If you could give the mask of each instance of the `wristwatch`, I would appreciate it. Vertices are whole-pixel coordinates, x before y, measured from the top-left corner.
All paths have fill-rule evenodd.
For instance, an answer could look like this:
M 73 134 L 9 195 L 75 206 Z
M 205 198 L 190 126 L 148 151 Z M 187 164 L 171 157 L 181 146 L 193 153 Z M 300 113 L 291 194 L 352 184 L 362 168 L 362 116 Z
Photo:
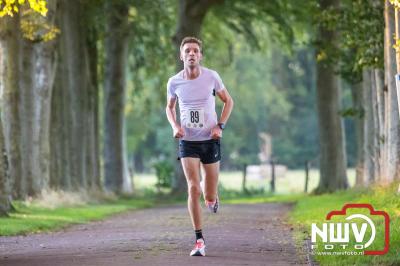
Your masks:
M 225 129 L 225 123 L 218 123 L 218 125 L 222 131 L 223 130 Z

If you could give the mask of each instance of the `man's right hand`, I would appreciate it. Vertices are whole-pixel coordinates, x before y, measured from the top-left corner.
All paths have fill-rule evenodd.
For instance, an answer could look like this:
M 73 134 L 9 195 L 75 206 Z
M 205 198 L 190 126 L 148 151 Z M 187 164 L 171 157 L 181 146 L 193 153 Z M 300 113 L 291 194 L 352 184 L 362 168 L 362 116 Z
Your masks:
M 176 126 L 178 127 L 174 127 L 173 130 L 173 134 L 174 138 L 182 138 L 185 134 L 183 128 L 180 126 Z

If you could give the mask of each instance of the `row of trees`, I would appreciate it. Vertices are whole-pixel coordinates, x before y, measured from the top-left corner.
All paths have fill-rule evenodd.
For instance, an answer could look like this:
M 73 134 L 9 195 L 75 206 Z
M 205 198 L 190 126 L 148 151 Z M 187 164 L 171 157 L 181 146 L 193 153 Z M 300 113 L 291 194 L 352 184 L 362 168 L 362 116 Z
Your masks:
M 345 51 L 343 62 L 347 63 L 348 58 L 353 59 L 353 63 L 341 68 L 342 74 L 351 85 L 354 105 L 354 114 L 356 122 L 357 148 L 357 169 L 356 184 L 361 185 L 368 185 L 375 182 L 390 183 L 400 178 L 400 136 L 399 103 L 398 92 L 396 88 L 395 75 L 400 70 L 396 68 L 396 52 L 394 48 L 398 39 L 397 28 L 395 18 L 399 10 L 388 1 L 351 2 L 348 5 L 349 20 L 353 19 L 366 22 L 357 24 L 348 22 L 347 27 L 342 25 L 344 37 L 342 46 Z M 349 66 L 354 70 L 349 72 Z M 350 37 L 349 32 L 354 33 Z
M 122 152 L 123 106 L 127 49 L 128 7 L 127 3 L 110 1 L 105 8 L 108 15 L 104 21 L 96 22 L 103 7 L 97 7 L 92 1 L 82 1 L 74 2 L 54 0 L 47 2 L 47 16 L 42 16 L 35 11 L 34 7 L 10 1 L 13 13 L 1 19 L 1 80 L 3 95 L 1 109 L 6 154 L 4 164 L 8 167 L 1 174 L 1 190 L 3 210 L 7 210 L 10 196 L 14 199 L 23 199 L 28 196 L 36 196 L 44 189 L 51 188 L 69 190 L 99 189 L 103 187 L 100 176 L 99 82 L 104 82 L 105 116 L 105 184 L 108 189 L 115 192 L 132 191 L 124 173 Z M 98 28 L 104 26 L 101 50 L 106 52 L 104 57 L 99 56 L 99 35 Z M 104 62 L 102 78 L 98 75 L 99 59 Z
M 325 192 L 347 187 L 345 140 L 343 116 L 352 116 L 356 122 L 357 148 L 357 184 L 368 184 L 374 181 L 393 182 L 399 173 L 399 123 L 398 102 L 395 83 L 396 63 L 393 34 L 398 31 L 394 7 L 388 1 L 362 1 L 340 0 L 299 1 L 181 0 L 136 1 L 132 0 L 104 1 L 81 0 L 77 1 L 53 0 L 47 2 L 47 16 L 41 16 L 45 11 L 41 0 L 27 3 L 4 0 L 0 29 L 0 88 L 3 94 L 1 104 L 0 149 L 5 151 L 0 164 L 0 183 L 1 209 L 6 213 L 11 199 L 23 199 L 27 196 L 35 196 L 47 188 L 70 190 L 106 189 L 118 193 L 133 191 L 128 171 L 126 146 L 135 147 L 139 154 L 141 146 L 158 134 L 169 131 L 169 127 L 155 130 L 147 121 L 160 121 L 165 100 L 165 82 L 172 73 L 182 67 L 177 55 L 180 40 L 187 35 L 202 37 L 211 48 L 206 53 L 215 59 L 207 61 L 229 63 L 238 35 L 255 50 L 267 50 L 266 40 L 275 39 L 281 46 L 290 48 L 300 35 L 308 44 L 307 52 L 291 49 L 303 61 L 312 61 L 315 66 L 315 80 L 311 77 L 302 81 L 304 87 L 316 86 L 316 99 L 320 145 L 320 164 L 321 176 L 318 192 Z M 344 84 L 352 88 L 354 107 L 345 110 L 341 107 L 341 88 Z M 173 185 L 174 191 L 185 191 L 185 180 L 178 164 Z M 273 85 L 291 87 L 295 79 L 281 75 L 285 82 L 274 80 Z M 296 93 L 288 92 L 295 102 Z M 125 136 L 126 132 L 134 132 L 134 136 Z M 126 118 L 136 122 L 125 124 Z M 315 50 L 314 61 L 309 55 Z M 268 29 L 268 35 L 258 29 Z M 287 64 L 289 60 L 283 59 L 281 64 Z M 244 81 L 237 79 L 238 86 Z
M 375 182 L 390 183 L 400 178 L 400 149 L 399 100 L 395 82 L 396 66 L 396 56 L 394 47 L 397 39 L 395 18 L 399 10 L 388 1 L 368 1 L 324 0 L 319 4 L 320 14 L 317 42 L 317 97 L 319 121 L 321 168 L 321 177 L 317 192 L 333 191 L 339 188 L 347 188 L 345 141 L 342 118 L 337 114 L 353 117 L 355 124 L 355 129 L 357 146 L 356 184 L 361 186 L 371 184 Z M 345 110 L 341 109 L 341 89 L 344 82 L 352 90 L 353 107 Z

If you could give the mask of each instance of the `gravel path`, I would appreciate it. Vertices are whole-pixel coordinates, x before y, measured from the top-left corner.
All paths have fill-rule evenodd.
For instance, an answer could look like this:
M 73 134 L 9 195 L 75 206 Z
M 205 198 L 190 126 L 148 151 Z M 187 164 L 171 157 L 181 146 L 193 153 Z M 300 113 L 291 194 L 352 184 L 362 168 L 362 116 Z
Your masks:
M 218 214 L 210 214 L 204 209 L 203 217 L 204 221 L 203 234 L 206 240 L 206 257 L 190 257 L 189 253 L 194 243 L 194 238 L 186 206 L 171 206 L 133 211 L 117 215 L 103 221 L 83 225 L 71 226 L 63 231 L 25 236 L 11 237 L 0 237 L 0 265 L 61 266 L 70 265 L 109 265 L 113 266 L 126 265 L 266 265 L 306 265 L 305 250 L 296 250 L 291 229 L 285 222 L 287 215 L 291 208 L 291 204 L 269 204 L 239 205 L 222 205 Z

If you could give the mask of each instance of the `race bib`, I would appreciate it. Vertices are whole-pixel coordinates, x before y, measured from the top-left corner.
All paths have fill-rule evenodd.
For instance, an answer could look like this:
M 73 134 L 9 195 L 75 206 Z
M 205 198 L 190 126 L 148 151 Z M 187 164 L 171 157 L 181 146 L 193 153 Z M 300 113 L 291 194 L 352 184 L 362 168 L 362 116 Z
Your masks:
M 186 118 L 187 116 L 186 123 L 186 127 L 189 128 L 203 128 L 204 126 L 204 109 L 189 109 L 190 110 L 187 110 Z

